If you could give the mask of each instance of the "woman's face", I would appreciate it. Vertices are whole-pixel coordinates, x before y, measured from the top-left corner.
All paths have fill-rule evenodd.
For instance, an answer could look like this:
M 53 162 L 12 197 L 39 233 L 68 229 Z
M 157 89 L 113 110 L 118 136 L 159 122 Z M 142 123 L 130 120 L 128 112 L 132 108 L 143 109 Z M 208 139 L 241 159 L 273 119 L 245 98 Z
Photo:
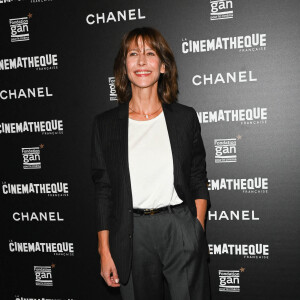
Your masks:
M 154 86 L 157 82 L 159 78 L 160 74 L 165 72 L 165 66 L 160 60 L 156 52 L 150 47 L 146 41 L 145 41 L 144 45 L 141 37 L 138 40 L 138 45 L 133 41 L 129 47 L 126 59 L 126 63 L 127 75 L 131 83 L 135 86 L 141 88 L 146 88 Z

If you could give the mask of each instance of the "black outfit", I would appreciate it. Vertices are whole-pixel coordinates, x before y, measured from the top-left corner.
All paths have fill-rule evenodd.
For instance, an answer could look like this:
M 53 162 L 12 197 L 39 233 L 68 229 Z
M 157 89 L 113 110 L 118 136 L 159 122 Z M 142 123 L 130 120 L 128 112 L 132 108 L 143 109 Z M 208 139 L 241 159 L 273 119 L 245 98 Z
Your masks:
M 132 266 L 132 271 L 128 283 L 120 288 L 123 300 L 164 300 L 169 291 L 172 300 L 206 300 L 210 299 L 209 275 L 207 261 L 208 254 L 204 231 L 201 224 L 196 217 L 193 216 L 185 203 L 168 210 L 154 215 L 141 215 L 134 213 L 133 253 Z M 166 280 L 168 291 L 165 292 L 164 277 Z
M 133 251 L 133 244 L 137 245 L 138 238 L 136 222 L 139 222 L 133 210 L 128 159 L 128 102 L 95 116 L 92 138 L 92 177 L 95 184 L 97 207 L 97 231 L 104 230 L 109 230 L 109 241 L 111 254 L 116 266 L 121 284 L 126 285 L 131 274 Z M 204 272 L 207 276 L 207 280 L 201 279 L 200 285 L 207 284 L 208 276 L 206 261 L 208 253 L 207 245 L 204 233 L 200 223 L 196 217 L 195 199 L 207 199 L 209 208 L 210 202 L 207 186 L 205 151 L 202 139 L 200 126 L 197 115 L 194 109 L 185 105 L 177 103 L 163 104 L 163 109 L 166 121 L 172 151 L 174 167 L 174 186 L 178 196 L 183 200 L 186 209 L 174 208 L 174 213 L 177 209 L 178 214 L 171 214 L 161 213 L 149 216 L 141 216 L 139 220 L 149 220 L 149 225 L 143 224 L 143 228 L 150 227 L 150 220 L 156 219 L 169 218 L 169 229 L 163 233 L 171 239 L 178 254 L 183 252 L 182 243 L 191 244 L 190 248 L 197 249 L 205 261 Z M 198 279 L 193 279 L 188 285 L 195 285 Z M 209 299 L 209 294 L 205 293 L 206 297 L 198 299 Z M 194 230 L 198 221 L 198 232 Z M 153 234 L 160 227 L 153 228 Z M 143 298 L 138 298 L 134 300 L 146 299 L 144 294 Z M 183 239 L 179 240 L 179 232 Z M 137 236 L 133 242 L 133 235 Z M 186 223 L 181 222 L 186 218 Z M 187 224 L 193 220 L 193 224 Z M 178 242 L 178 247 L 175 246 Z

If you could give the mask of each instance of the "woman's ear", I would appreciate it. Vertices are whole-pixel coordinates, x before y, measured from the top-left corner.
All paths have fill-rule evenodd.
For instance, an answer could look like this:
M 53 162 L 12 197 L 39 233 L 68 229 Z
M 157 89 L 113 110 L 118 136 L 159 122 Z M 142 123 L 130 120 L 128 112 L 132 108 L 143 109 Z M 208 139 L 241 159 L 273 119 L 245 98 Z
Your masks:
M 160 68 L 160 73 L 165 73 L 165 65 L 163 62 Z

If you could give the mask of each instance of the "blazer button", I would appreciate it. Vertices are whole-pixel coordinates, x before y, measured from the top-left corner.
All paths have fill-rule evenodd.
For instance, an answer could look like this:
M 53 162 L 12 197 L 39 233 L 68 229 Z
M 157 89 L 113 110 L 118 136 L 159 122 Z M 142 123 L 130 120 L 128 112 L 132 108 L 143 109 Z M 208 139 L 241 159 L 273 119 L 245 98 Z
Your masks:
M 130 240 L 132 237 L 132 235 L 130 233 L 129 236 Z
M 132 211 L 131 209 L 128 210 L 130 214 Z

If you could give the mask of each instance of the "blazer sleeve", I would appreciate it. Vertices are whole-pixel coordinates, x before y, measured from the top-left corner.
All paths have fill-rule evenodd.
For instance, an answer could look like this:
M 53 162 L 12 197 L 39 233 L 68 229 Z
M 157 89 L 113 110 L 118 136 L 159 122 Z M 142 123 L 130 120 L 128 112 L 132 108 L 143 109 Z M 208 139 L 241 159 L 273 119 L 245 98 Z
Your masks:
M 206 164 L 206 153 L 201 135 L 201 129 L 199 120 L 196 112 L 194 108 L 192 108 L 193 112 L 192 116 L 193 130 L 193 144 L 192 155 L 191 172 L 190 185 L 193 199 L 206 199 L 208 209 L 210 206 L 210 199 L 209 192 L 207 186 L 208 181 L 207 177 Z
M 95 188 L 96 212 L 96 217 L 97 231 L 106 230 L 110 230 L 110 224 L 109 224 L 111 209 L 111 190 L 112 190 L 103 154 L 102 143 L 100 138 L 99 127 L 99 122 L 96 115 L 93 121 L 91 155 L 91 173 Z

